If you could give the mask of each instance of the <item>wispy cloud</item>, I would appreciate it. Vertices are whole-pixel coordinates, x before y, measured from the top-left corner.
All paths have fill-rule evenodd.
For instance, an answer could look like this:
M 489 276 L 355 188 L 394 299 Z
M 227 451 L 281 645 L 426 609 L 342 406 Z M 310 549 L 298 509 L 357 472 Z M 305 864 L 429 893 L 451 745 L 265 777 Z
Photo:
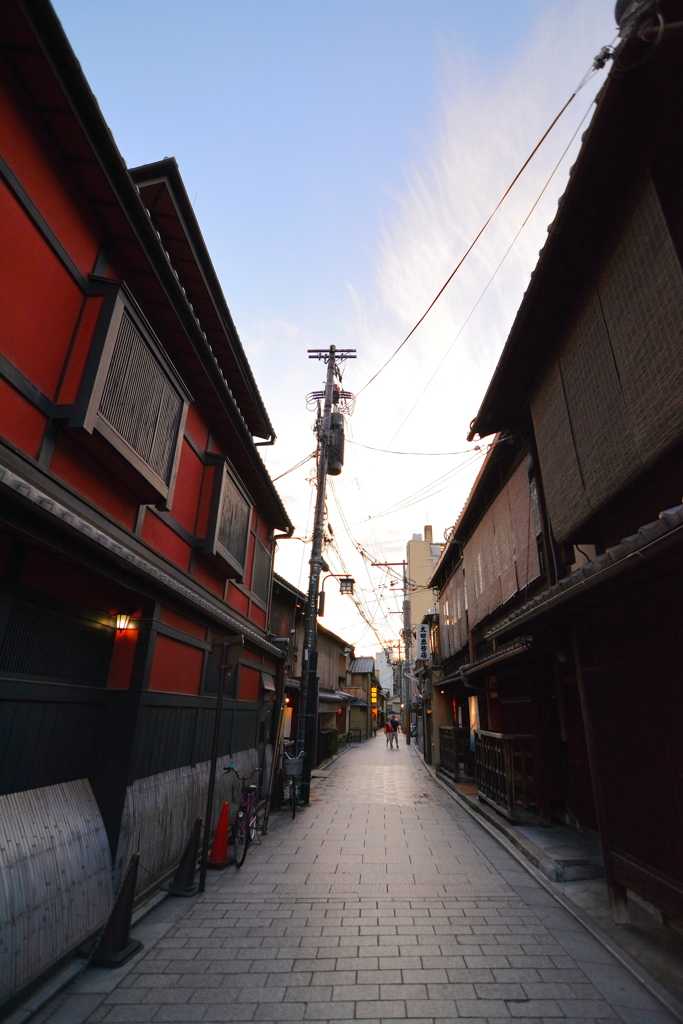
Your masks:
M 405 188 L 386 196 L 382 231 L 376 242 L 376 279 L 348 284 L 356 319 L 343 343 L 357 345 L 361 358 L 347 370 L 348 387 L 356 392 L 397 346 L 443 284 L 524 160 L 585 73 L 598 49 L 612 37 L 611 5 L 582 0 L 567 5 L 557 0 L 539 5 L 534 31 L 505 67 L 478 66 L 455 45 L 442 47 L 435 117 L 405 173 Z M 600 75 L 580 93 L 518 183 L 441 300 L 395 360 L 360 397 L 353 420 L 353 436 L 368 444 L 399 449 L 407 451 L 463 451 L 469 422 L 476 412 L 534 267 L 579 144 L 578 138 L 467 327 L 455 338 L 586 111 L 602 80 Z M 427 514 L 437 537 L 456 520 L 479 464 L 474 462 L 428 499 L 375 522 L 371 517 L 465 460 L 385 456 L 348 445 L 346 468 L 335 487 L 354 536 L 384 560 L 400 560 L 406 540 L 423 526 Z M 354 572 L 372 592 L 363 567 L 342 527 L 334 504 L 329 513 Z M 305 519 L 309 489 L 292 479 L 288 486 L 297 512 Z M 401 425 L 449 346 L 453 349 L 412 415 Z M 378 646 L 368 631 L 363 641 L 370 651 Z M 299 550 L 285 556 L 296 562 Z

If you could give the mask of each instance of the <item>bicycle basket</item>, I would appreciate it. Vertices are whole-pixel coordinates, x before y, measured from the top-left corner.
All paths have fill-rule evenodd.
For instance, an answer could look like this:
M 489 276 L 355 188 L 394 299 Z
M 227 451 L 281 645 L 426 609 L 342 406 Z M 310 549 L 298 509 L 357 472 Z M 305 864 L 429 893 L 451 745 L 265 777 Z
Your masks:
M 283 765 L 286 778 L 301 778 L 303 767 L 303 759 L 298 758 L 289 758 L 285 756 Z

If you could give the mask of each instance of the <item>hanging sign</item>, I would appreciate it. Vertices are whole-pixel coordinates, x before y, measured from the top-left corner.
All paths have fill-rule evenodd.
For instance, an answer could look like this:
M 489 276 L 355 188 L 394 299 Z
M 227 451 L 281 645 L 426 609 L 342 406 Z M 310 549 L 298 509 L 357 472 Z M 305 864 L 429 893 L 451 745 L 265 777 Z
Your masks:
M 424 661 L 428 660 L 431 654 L 430 645 L 430 628 L 428 624 L 419 624 L 417 627 L 417 650 L 416 659 Z

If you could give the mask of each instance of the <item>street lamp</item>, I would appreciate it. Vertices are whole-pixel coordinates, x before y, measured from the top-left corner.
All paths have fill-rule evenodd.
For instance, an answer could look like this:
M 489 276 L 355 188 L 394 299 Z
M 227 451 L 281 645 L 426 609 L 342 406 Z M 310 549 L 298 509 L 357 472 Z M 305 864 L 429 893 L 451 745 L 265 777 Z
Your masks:
M 318 608 L 317 613 L 320 618 L 324 615 L 325 601 L 324 585 L 327 579 L 331 577 L 339 579 L 340 594 L 354 596 L 354 591 L 355 579 L 346 575 L 329 573 L 322 581 L 318 595 Z

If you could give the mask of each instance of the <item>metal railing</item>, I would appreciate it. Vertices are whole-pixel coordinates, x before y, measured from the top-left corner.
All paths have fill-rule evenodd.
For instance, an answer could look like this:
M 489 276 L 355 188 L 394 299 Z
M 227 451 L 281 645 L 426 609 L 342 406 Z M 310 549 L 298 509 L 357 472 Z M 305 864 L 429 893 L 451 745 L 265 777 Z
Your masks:
M 508 734 L 479 730 L 475 732 L 476 740 L 475 758 L 477 786 L 481 797 L 503 809 L 509 816 L 513 816 L 516 808 L 522 807 L 527 810 L 537 806 L 535 760 L 535 736 L 526 734 Z

